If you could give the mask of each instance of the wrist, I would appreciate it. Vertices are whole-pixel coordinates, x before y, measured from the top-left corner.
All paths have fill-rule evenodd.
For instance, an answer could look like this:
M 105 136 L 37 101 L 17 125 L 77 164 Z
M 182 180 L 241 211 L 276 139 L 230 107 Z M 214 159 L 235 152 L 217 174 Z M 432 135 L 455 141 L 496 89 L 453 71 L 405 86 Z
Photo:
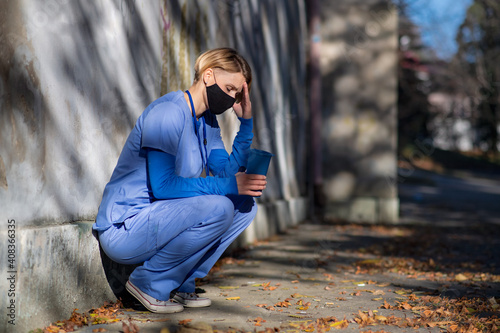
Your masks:
M 240 119 L 241 124 L 248 125 L 252 125 L 253 121 L 253 118 L 252 117 L 248 118 L 242 117 L 238 117 L 239 121 Z
M 233 176 L 229 177 L 229 193 L 227 194 L 234 194 L 238 195 L 239 194 L 238 185 L 237 183 L 236 176 Z
M 240 122 L 240 127 L 239 131 L 243 133 L 252 133 L 253 129 L 253 118 L 245 119 L 247 118 L 241 118 L 241 117 L 239 118 Z

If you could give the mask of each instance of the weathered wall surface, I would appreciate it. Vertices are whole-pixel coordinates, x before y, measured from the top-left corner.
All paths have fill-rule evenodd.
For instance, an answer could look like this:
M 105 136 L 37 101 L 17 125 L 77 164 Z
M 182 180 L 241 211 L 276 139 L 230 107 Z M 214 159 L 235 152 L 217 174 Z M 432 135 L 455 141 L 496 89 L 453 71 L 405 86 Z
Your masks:
M 15 245 L 15 260 L 10 263 L 6 254 L 0 258 L 2 290 L 14 289 L 15 295 L 1 298 L 0 307 L 5 310 L 13 301 L 16 327 L 8 323 L 7 310 L 1 312 L 0 331 L 23 332 L 69 316 L 73 308 L 87 309 L 114 297 L 102 268 L 97 242 L 90 234 L 90 227 L 100 201 L 103 189 L 110 176 L 127 136 L 141 112 L 154 99 L 169 91 L 188 88 L 193 77 L 192 67 L 198 54 L 209 47 L 234 46 L 250 61 L 255 77 L 251 96 L 255 115 L 255 147 L 272 151 L 276 156 L 271 165 L 269 190 L 258 200 L 261 208 L 255 222 L 240 240 L 247 241 L 268 236 L 305 218 L 306 202 L 303 197 L 305 190 L 306 119 L 305 94 L 305 14 L 303 1 L 207 1 L 203 0 L 149 1 L 119 0 L 110 1 L 20 0 L 1 2 L 0 7 L 0 222 L 0 253 L 7 253 L 8 245 Z M 229 114 L 221 118 L 227 144 L 238 130 L 233 115 Z M 122 272 L 112 271 L 110 283 L 123 283 Z M 8 221 L 15 221 L 15 234 L 8 230 Z M 5 278 L 14 275 L 13 284 Z
M 253 1 L 249 0 L 233 1 L 184 1 L 166 1 L 166 12 L 169 20 L 165 19 L 164 52 L 170 52 L 163 65 L 162 93 L 188 87 L 194 74 L 192 70 L 197 56 L 201 50 L 226 45 L 234 47 L 240 51 L 249 62 L 256 80 L 252 86 L 251 92 L 255 131 L 254 147 L 273 152 L 276 156 L 271 165 L 269 176 L 269 185 L 259 202 L 265 202 L 298 197 L 305 192 L 306 166 L 304 159 L 306 155 L 306 145 L 307 121 L 305 75 L 306 29 L 305 6 L 302 1 Z M 225 129 L 225 142 L 230 142 L 237 130 L 237 122 L 233 114 L 223 114 L 221 122 Z M 230 145 L 226 145 L 227 150 L 231 149 Z
M 15 218 L 20 226 L 55 224 L 93 218 L 105 183 L 109 177 L 128 132 L 141 111 L 159 92 L 162 41 L 161 18 L 157 13 L 161 5 L 136 6 L 124 1 L 109 2 L 105 1 L 86 2 L 52 1 L 48 3 L 28 0 L 18 2 L 8 1 L 1 33 L 8 48 L 2 50 L 1 140 L 0 155 L 5 167 L 5 185 L 0 191 L 2 206 L 0 219 Z
M 321 1 L 322 17 L 323 126 L 324 178 L 324 188 L 327 199 L 327 216 L 355 221 L 372 222 L 396 222 L 398 217 L 398 204 L 396 182 L 396 172 L 397 98 L 396 94 L 397 82 L 397 12 L 388 0 L 326 1 Z
M 248 58 L 256 78 L 252 93 L 256 127 L 255 146 L 272 151 L 276 156 L 272 165 L 269 189 L 263 196 L 261 201 L 295 198 L 304 192 L 305 170 L 303 158 L 305 154 L 305 51 L 304 40 L 305 28 L 304 5 L 300 2 L 211 1 L 174 1 L 143 3 L 134 1 L 94 2 L 90 3 L 53 0 L 49 4 L 26 0 L 18 2 L 7 1 L 5 5 L 2 35 L 6 48 L 2 48 L 1 98 L 0 199 L 3 204 L 0 219 L 16 217 L 20 226 L 56 224 L 72 221 L 93 219 L 104 186 L 108 180 L 124 142 L 136 119 L 147 104 L 165 92 L 189 87 L 192 81 L 194 60 L 204 49 L 222 46 L 236 47 Z M 229 143 L 237 129 L 233 114 L 222 118 L 225 129 L 225 141 Z
M 1 5 L 0 105 L 0 180 L 1 225 L 0 238 L 1 258 L 1 289 L 10 291 L 0 301 L 2 312 L 0 332 L 24 332 L 69 315 L 74 307 L 88 308 L 113 297 L 102 268 L 97 243 L 90 233 L 90 224 L 73 222 L 93 219 L 105 184 L 109 178 L 125 139 L 141 111 L 160 91 L 162 52 L 162 22 L 160 0 L 137 6 L 134 1 L 3 1 Z M 7 229 L 7 221 L 15 221 L 15 233 Z M 14 320 L 15 326 L 7 320 Z

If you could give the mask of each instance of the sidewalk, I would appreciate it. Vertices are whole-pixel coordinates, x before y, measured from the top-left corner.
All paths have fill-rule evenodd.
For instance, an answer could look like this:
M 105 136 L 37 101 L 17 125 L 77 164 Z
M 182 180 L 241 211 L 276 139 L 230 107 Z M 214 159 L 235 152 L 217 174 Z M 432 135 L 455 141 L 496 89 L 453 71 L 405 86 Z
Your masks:
M 186 310 L 177 314 L 154 314 L 140 310 L 119 309 L 118 322 L 82 327 L 77 332 L 127 332 L 123 325 L 135 324 L 140 332 L 194 332 L 198 331 L 277 332 L 322 332 L 338 329 L 343 332 L 470 332 L 493 332 L 500 327 L 500 260 L 498 253 L 500 246 L 500 225 L 492 221 L 482 221 L 474 211 L 454 209 L 421 201 L 421 197 L 403 199 L 401 224 L 396 226 L 378 226 L 335 223 L 331 221 L 322 225 L 304 224 L 266 242 L 262 242 L 222 260 L 200 286 L 205 291 L 203 295 L 212 299 L 212 307 Z M 411 214 L 423 211 L 433 215 L 414 219 Z M 408 182 L 401 193 L 411 193 Z M 488 214 L 486 207 L 481 207 L 481 214 Z M 440 193 L 448 192 L 441 188 Z

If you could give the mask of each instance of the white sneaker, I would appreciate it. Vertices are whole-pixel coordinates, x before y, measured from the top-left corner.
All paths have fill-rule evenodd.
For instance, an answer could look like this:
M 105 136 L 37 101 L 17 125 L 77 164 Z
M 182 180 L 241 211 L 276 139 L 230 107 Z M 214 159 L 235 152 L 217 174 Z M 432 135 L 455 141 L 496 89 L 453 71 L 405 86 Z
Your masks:
M 142 291 L 129 281 L 126 282 L 126 288 L 129 292 L 132 295 L 138 300 L 150 311 L 156 313 L 174 313 L 183 311 L 184 307 L 181 305 L 170 300 L 166 301 L 161 301 L 154 298 L 150 296 Z
M 209 298 L 203 297 L 199 297 L 196 293 L 192 292 L 193 293 L 176 292 L 173 298 L 173 299 L 186 307 L 206 307 L 211 305 L 211 301 Z

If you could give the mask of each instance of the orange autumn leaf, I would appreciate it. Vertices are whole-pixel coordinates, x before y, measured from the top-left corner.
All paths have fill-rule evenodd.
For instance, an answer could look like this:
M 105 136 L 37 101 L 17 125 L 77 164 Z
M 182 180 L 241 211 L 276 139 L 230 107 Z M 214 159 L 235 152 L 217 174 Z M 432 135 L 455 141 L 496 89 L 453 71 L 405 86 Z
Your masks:
M 423 312 L 423 316 L 426 317 L 431 317 L 434 313 L 435 312 L 430 310 L 426 310 Z
M 186 320 L 181 320 L 179 321 L 179 325 L 184 325 L 192 321 L 194 319 L 184 319 Z
M 267 321 L 265 320 L 261 317 L 258 317 L 252 320 L 248 320 L 254 323 L 254 326 L 263 326 L 260 324 Z
M 287 307 L 291 306 L 291 303 L 290 302 L 285 300 L 285 301 L 278 302 L 275 304 L 274 305 L 274 306 L 279 307 Z
M 406 310 L 411 310 L 412 308 L 412 307 L 409 303 L 405 302 L 404 302 L 400 304 L 401 307 Z
M 118 299 L 115 303 L 111 302 L 104 302 L 103 306 L 99 308 L 94 308 L 84 313 L 77 313 L 78 309 L 74 309 L 69 319 L 55 322 L 42 330 L 50 333 L 71 332 L 78 328 L 94 324 L 100 324 L 117 322 L 122 319 L 117 318 L 118 313 L 123 307 L 122 302 Z
M 384 304 L 380 307 L 386 309 L 391 309 L 391 305 L 385 300 L 384 299 Z
M 334 280 L 334 278 L 333 274 L 327 273 L 323 273 L 323 274 L 326 278 L 328 280 Z
M 93 329 L 92 331 L 93 333 L 106 332 L 107 330 L 103 328 L 96 328 L 98 329 Z

